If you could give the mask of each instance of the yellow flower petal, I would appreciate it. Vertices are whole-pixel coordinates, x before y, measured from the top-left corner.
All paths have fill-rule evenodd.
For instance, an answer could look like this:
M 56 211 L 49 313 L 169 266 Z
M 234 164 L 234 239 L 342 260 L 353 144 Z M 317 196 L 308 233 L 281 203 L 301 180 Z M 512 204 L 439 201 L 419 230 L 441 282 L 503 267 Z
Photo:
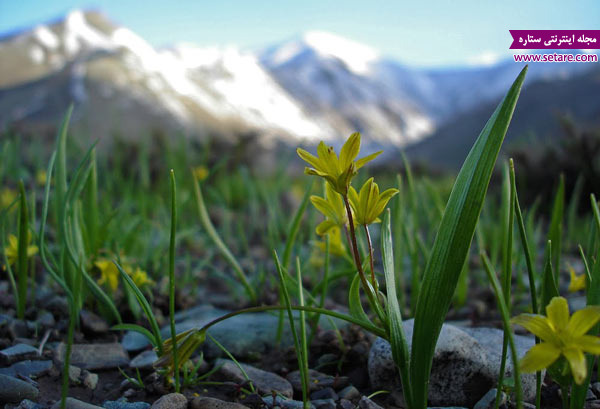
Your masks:
M 340 152 L 340 157 L 339 164 L 342 169 L 347 169 L 358 155 L 360 149 L 361 139 L 361 134 L 357 132 L 352 134 L 344 144 Z
M 337 227 L 337 224 L 331 220 L 327 219 L 319 224 L 316 228 L 316 233 L 319 235 L 323 235 L 327 234 L 330 230 Z
M 564 349 L 563 354 L 569 363 L 573 377 L 577 385 L 581 385 L 585 379 L 587 375 L 587 368 L 585 356 L 581 350 L 574 347 Z
M 596 355 L 600 355 L 600 338 L 596 336 L 587 335 L 583 335 L 572 339 L 571 344 L 576 347 L 586 352 Z
M 510 322 L 521 326 L 544 341 L 549 342 L 556 342 L 557 338 L 549 322 L 548 318 L 541 315 L 533 314 L 521 314 L 518 316 L 513 318 Z
M 355 162 L 356 166 L 356 170 L 357 170 L 364 166 L 365 164 L 374 159 L 382 153 L 384 151 L 378 151 L 363 158 L 359 159 Z
M 569 322 L 569 310 L 567 300 L 563 297 L 553 297 L 550 302 L 546 307 L 546 313 L 550 323 L 556 331 L 561 330 L 566 328 Z
M 297 148 L 297 153 L 300 157 L 302 159 L 307 162 L 315 168 L 319 168 L 320 167 L 320 163 L 319 159 L 305 150 L 300 148 Z
M 573 336 L 576 337 L 586 334 L 600 319 L 600 306 L 589 306 L 581 310 L 575 312 L 569 321 L 566 330 L 568 332 Z
M 519 363 L 520 367 L 523 372 L 535 372 L 548 367 L 560 356 L 560 349 L 550 343 L 542 342 L 542 343 L 534 345 L 526 354 Z
M 574 269 L 571 267 L 569 267 L 570 275 L 570 281 L 568 289 L 569 292 L 576 292 L 580 290 L 582 290 L 586 288 L 586 275 L 582 274 L 578 276 L 575 273 Z

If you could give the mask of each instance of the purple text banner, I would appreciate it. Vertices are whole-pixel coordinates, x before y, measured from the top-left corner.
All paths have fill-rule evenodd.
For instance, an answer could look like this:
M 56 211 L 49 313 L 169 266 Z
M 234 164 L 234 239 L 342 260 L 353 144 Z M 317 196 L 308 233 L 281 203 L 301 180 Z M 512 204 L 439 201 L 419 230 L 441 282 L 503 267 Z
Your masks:
M 509 30 L 513 39 L 510 49 L 600 49 L 600 30 Z

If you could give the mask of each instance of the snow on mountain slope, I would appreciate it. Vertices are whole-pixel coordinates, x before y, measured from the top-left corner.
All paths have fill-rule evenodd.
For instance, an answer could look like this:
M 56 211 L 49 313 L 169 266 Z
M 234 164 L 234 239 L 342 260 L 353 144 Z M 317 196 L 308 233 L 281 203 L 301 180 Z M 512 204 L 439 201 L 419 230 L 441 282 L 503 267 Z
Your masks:
M 86 85 L 92 81 L 98 89 L 97 97 L 107 97 L 129 91 L 132 96 L 153 101 L 153 110 L 171 115 L 182 128 L 191 130 L 208 125 L 219 130 L 260 134 L 262 142 L 269 144 L 276 138 L 311 141 L 332 138 L 333 132 L 326 123 L 320 123 L 307 116 L 300 105 L 281 88 L 262 67 L 253 55 L 232 49 L 202 48 L 184 45 L 165 50 L 157 50 L 129 29 L 114 25 L 101 14 L 73 11 L 63 20 L 0 40 L 0 88 L 14 87 L 68 70 L 72 76 L 69 91 L 72 99 L 77 103 L 85 103 L 88 92 Z M 0 122 L 9 122 L 15 115 L 0 113 Z M 11 111 L 28 112 L 22 107 L 14 107 Z
M 305 108 L 312 116 L 328 122 L 342 135 L 358 130 L 364 133 L 367 139 L 379 144 L 401 146 L 420 138 L 433 130 L 433 121 L 410 99 L 393 92 L 387 84 L 377 79 L 374 73 L 380 60 L 377 53 L 368 47 L 332 34 L 317 32 L 309 32 L 302 37 L 268 49 L 261 54 L 261 62 L 288 92 L 303 104 Z

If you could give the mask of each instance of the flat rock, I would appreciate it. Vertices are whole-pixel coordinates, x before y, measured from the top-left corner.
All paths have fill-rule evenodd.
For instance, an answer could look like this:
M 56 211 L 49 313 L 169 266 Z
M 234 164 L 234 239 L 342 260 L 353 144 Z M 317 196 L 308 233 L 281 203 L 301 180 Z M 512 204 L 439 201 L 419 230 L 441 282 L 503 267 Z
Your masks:
M 80 318 L 83 329 L 87 332 L 95 333 L 97 334 L 101 333 L 105 333 L 109 331 L 109 325 L 104 319 L 97 315 L 92 312 L 85 310 L 80 310 Z
M 484 395 L 475 405 L 473 409 L 494 409 L 496 401 L 497 389 L 493 388 Z M 507 398 L 505 393 L 502 391 L 499 406 L 505 403 Z
M 154 350 L 146 350 L 141 353 L 132 359 L 129 364 L 130 368 L 145 369 L 153 369 L 153 363 L 159 358 Z
M 119 367 L 124 367 L 128 365 L 130 360 L 128 355 L 120 343 L 106 343 L 104 344 L 76 344 L 72 345 L 71 356 L 71 360 L 70 364 L 79 368 L 92 370 L 99 369 L 109 369 Z M 56 347 L 54 358 L 57 363 L 63 364 L 67 344 L 61 343 Z
M 313 399 L 312 401 L 311 399 L 311 404 L 317 409 L 336 409 L 336 403 L 334 399 Z
M 67 397 L 66 400 L 66 409 L 102 409 L 102 407 L 98 406 L 88 403 L 82 401 L 71 397 Z M 52 407 L 52 409 L 60 409 L 60 405 L 61 403 L 60 398 Z
M 38 356 L 38 350 L 32 346 L 22 343 L 20 343 L 13 346 L 7 348 L 0 351 L 0 360 L 3 364 L 7 364 L 18 361 Z
M 20 402 L 18 406 L 14 409 L 46 409 L 46 407 L 30 400 L 28 399 L 24 399 L 24 400 Z
M 21 376 L 30 377 L 38 377 L 48 372 L 53 366 L 53 362 L 49 360 L 37 361 L 26 360 L 15 363 L 9 367 L 0 368 L 0 374 L 16 377 Z
M 364 409 L 383 409 L 382 407 L 377 404 L 367 397 L 363 396 L 360 400 L 358 404 L 359 408 Z
M 39 394 L 38 389 L 32 385 L 24 381 L 5 375 L 0 375 L 0 403 L 18 403 L 25 399 L 36 400 Z
M 197 397 L 192 399 L 190 403 L 190 409 L 248 409 L 248 407 L 238 403 L 230 402 L 226 402 L 218 399 L 207 397 Z
M 290 382 L 276 374 L 256 368 L 250 365 L 244 364 L 240 364 L 256 388 L 258 393 L 263 394 L 270 394 L 275 391 L 285 397 L 290 398 L 293 396 L 293 388 Z M 220 366 L 218 374 L 225 379 L 239 383 L 245 382 L 246 378 L 238 366 L 231 360 L 219 359 L 215 362 L 215 366 Z
M 186 409 L 188 404 L 187 398 L 183 395 L 179 393 L 172 393 L 165 395 L 160 398 L 152 404 L 151 409 Z
M 103 408 L 108 409 L 148 409 L 151 405 L 145 402 L 129 402 L 124 398 L 116 401 L 106 401 L 102 404 Z
M 303 409 L 304 407 L 303 402 L 290 399 L 284 399 L 280 396 L 276 396 L 275 401 L 276 406 L 282 409 Z M 273 398 L 274 397 L 270 396 L 263 397 L 263 401 L 269 408 L 273 408 Z M 310 402 L 310 409 L 316 409 L 314 405 Z

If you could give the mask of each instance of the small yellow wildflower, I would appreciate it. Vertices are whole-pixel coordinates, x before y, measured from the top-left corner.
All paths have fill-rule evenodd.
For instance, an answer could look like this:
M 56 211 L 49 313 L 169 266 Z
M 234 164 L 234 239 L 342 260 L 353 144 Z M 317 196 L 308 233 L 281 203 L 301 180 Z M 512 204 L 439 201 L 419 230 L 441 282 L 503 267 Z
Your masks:
M 298 148 L 297 153 L 301 158 L 312 166 L 312 168 L 306 167 L 304 173 L 323 177 L 330 184 L 335 191 L 343 195 L 347 194 L 351 180 L 360 168 L 379 155 L 382 151 L 377 152 L 355 161 L 360 149 L 361 137 L 359 132 L 352 134 L 344 144 L 341 150 L 339 159 L 332 146 L 327 147 L 322 140 L 317 149 L 317 156 L 312 155 L 304 149 Z
M 177 344 L 178 366 L 180 367 L 188 361 L 195 350 L 203 344 L 206 338 L 206 331 L 195 328 L 191 329 L 180 333 L 176 335 L 175 340 Z M 153 365 L 156 368 L 161 367 L 165 367 L 169 373 L 173 373 L 175 368 L 174 366 L 172 337 L 165 339 L 163 345 L 163 353 Z
M 589 306 L 574 313 L 571 317 L 566 299 L 562 297 L 553 297 L 546 309 L 547 316 L 535 314 L 522 314 L 512 319 L 513 323 L 521 326 L 538 337 L 543 341 L 530 349 L 520 363 L 521 369 L 525 372 L 536 372 L 553 364 L 560 356 L 564 356 L 568 362 L 574 379 L 578 385 L 582 384 L 587 375 L 587 366 L 584 352 L 600 356 L 600 338 L 590 335 L 585 335 L 600 319 L 600 306 Z
M 390 199 L 399 192 L 397 189 L 391 188 L 386 190 L 380 194 L 378 185 L 374 182 L 373 178 L 369 178 L 365 183 L 360 190 L 360 194 L 352 187 L 350 187 L 349 194 L 350 203 L 354 214 L 354 223 L 360 225 L 367 225 L 381 222 L 378 216 L 382 213 Z
M 586 287 L 586 275 L 584 274 L 577 276 L 575 272 L 573 267 L 569 265 L 570 277 L 570 282 L 568 287 L 568 291 L 571 292 L 576 292 L 580 290 L 584 290 Z
M 207 167 L 200 165 L 201 166 L 194 167 L 192 170 L 194 176 L 198 181 L 202 181 L 206 179 L 209 175 L 209 171 Z
M 14 235 L 10 234 L 8 240 L 9 238 L 9 245 L 6 247 L 4 249 L 6 256 L 10 265 L 14 265 L 17 260 L 18 256 L 18 238 Z M 31 234 L 32 233 L 28 232 L 27 245 L 28 243 L 27 250 L 27 258 L 31 257 L 38 252 L 38 247 L 34 245 L 28 245 L 31 241 Z
M 119 277 L 119 271 L 115 264 L 111 260 L 105 259 L 99 259 L 94 262 L 95 267 L 97 267 L 101 274 L 101 276 L 97 283 L 101 285 L 107 284 L 112 291 L 116 291 L 118 287 Z
M 335 227 L 327 232 L 327 236 L 328 236 L 330 240 L 329 244 L 330 244 L 329 248 L 330 254 L 336 255 L 338 256 L 342 256 L 346 253 L 346 249 L 341 239 L 341 231 L 339 227 Z M 324 240 L 322 241 L 317 241 L 317 245 L 321 251 L 326 252 L 326 241 Z
M 316 230 L 317 234 L 322 235 L 326 234 L 332 229 L 336 227 L 344 227 L 348 222 L 347 214 L 343 200 L 340 194 L 337 193 L 329 183 L 326 183 L 326 187 L 325 198 L 313 195 L 310 199 L 313 205 L 327 218 L 317 226 Z
M 132 279 L 137 287 L 141 288 L 145 286 L 153 285 L 154 281 L 148 277 L 147 273 L 140 268 L 141 267 L 136 267 L 135 271 L 130 272 L 132 268 L 129 268 L 130 271 L 126 270 L 125 270 Z
M 36 173 L 35 177 L 36 183 L 40 186 L 45 186 L 47 179 L 47 174 L 45 170 L 41 169 L 39 169 Z
M 17 195 L 16 191 L 10 188 L 4 188 L 0 193 L 0 210 L 5 208 L 7 207 L 14 202 L 17 197 Z

